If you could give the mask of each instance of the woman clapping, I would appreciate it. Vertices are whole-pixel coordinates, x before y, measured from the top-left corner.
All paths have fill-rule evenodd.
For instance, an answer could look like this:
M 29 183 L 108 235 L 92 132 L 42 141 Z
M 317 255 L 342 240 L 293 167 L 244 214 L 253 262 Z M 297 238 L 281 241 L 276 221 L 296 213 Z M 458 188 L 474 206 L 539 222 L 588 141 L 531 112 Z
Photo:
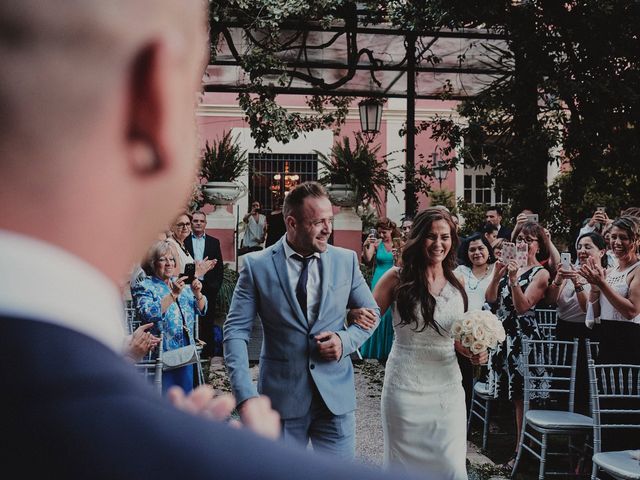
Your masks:
M 162 349 L 168 351 L 195 343 L 194 328 L 197 315 L 204 315 L 207 307 L 206 297 L 201 292 L 202 284 L 196 277 L 190 286 L 185 283 L 186 277 L 177 277 L 172 245 L 166 241 L 160 241 L 152 247 L 142 268 L 148 273 L 146 278 L 133 287 L 132 294 L 138 314 L 144 323 L 153 322 L 163 337 Z M 162 387 L 164 394 L 173 385 L 180 386 L 186 392 L 193 390 L 193 365 L 188 365 L 163 372 Z

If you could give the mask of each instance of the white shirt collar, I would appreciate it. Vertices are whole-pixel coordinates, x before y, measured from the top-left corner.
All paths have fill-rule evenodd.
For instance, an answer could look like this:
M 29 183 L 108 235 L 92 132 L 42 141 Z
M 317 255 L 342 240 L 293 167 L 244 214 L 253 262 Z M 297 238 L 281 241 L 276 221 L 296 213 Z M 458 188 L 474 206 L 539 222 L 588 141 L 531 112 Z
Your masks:
M 50 323 L 71 329 L 91 337 L 118 352 L 122 351 L 125 333 L 125 319 L 122 297 L 114 284 L 102 273 L 81 259 L 58 247 L 36 239 L 0 229 L 0 263 L 3 274 L 0 278 L 0 314 Z
M 293 255 L 298 255 L 302 256 L 302 255 L 295 251 L 289 244 L 285 236 L 283 239 L 283 243 L 285 254 L 287 258 L 291 257 Z M 311 256 L 319 259 L 320 258 L 320 254 L 318 252 L 314 252 Z

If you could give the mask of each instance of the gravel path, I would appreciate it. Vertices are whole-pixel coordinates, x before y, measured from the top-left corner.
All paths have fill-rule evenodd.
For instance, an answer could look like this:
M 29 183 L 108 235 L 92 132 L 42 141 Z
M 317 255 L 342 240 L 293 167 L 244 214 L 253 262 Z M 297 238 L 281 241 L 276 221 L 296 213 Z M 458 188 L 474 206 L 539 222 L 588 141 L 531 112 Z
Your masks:
M 356 456 L 358 460 L 371 465 L 381 466 L 383 459 L 383 436 L 380 412 L 380 401 L 384 376 L 384 367 L 376 360 L 365 360 L 354 364 L 356 396 L 358 407 L 356 413 Z M 230 389 L 225 369 L 221 358 L 214 358 L 211 364 L 208 377 L 210 383 L 218 390 L 229 393 Z M 467 457 L 474 468 L 485 464 L 491 468 L 493 464 L 487 457 L 481 454 L 476 446 L 469 442 L 468 446 Z M 500 478 L 489 475 L 475 475 L 472 470 L 470 474 L 470 479 Z M 258 366 L 254 364 L 251 368 L 254 380 L 258 376 Z

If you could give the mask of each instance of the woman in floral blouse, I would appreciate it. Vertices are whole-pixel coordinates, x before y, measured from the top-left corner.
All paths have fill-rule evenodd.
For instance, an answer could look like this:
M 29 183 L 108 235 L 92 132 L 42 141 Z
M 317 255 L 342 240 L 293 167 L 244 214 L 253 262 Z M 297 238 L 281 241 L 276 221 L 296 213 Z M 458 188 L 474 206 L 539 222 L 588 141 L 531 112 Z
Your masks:
M 194 341 L 194 327 L 198 315 L 205 315 L 207 304 L 206 297 L 201 293 L 202 284 L 196 277 L 190 285 L 185 284 L 186 277 L 174 277 L 178 273 L 172 247 L 167 241 L 161 241 L 154 244 L 143 267 L 148 276 L 132 288 L 132 294 L 138 314 L 144 323 L 154 323 L 163 337 L 162 348 L 166 351 L 189 345 L 190 341 Z M 193 390 L 193 365 L 186 366 L 163 372 L 162 388 L 164 394 L 173 385 L 179 386 L 186 392 Z M 189 334 L 185 330 L 185 324 Z

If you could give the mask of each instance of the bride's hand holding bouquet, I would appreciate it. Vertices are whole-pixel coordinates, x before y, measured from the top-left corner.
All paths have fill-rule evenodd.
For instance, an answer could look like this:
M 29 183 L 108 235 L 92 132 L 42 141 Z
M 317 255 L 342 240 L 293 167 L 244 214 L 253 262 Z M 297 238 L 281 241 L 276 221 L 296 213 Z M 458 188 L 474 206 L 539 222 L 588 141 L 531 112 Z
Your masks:
M 465 313 L 462 318 L 455 321 L 451 328 L 451 334 L 454 340 L 457 344 L 457 350 L 461 353 L 469 358 L 474 366 L 474 376 L 477 378 L 480 372 L 480 365 L 486 364 L 488 357 L 488 350 L 497 348 L 498 345 L 505 340 L 506 336 L 502 323 L 493 313 L 483 310 L 473 310 Z

